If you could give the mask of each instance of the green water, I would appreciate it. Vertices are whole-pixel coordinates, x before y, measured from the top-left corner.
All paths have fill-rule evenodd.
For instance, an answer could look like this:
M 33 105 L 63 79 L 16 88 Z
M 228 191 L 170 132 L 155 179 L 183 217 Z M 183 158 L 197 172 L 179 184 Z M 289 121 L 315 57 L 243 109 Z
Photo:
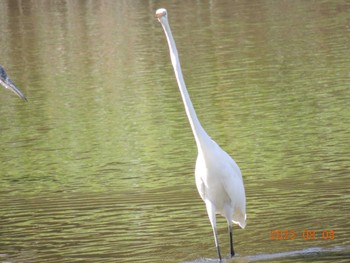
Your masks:
M 236 160 L 242 170 L 247 196 L 247 226 L 244 230 L 234 227 L 235 249 L 239 256 L 231 262 L 348 262 L 350 255 L 349 213 L 350 209 L 349 101 L 350 97 L 350 4 L 346 1 L 68 1 L 27 1 L 1 0 L 0 5 L 0 63 L 29 100 L 26 104 L 6 89 L 0 89 L 0 262 L 213 262 L 216 258 L 216 249 L 205 207 L 196 190 L 194 179 L 196 148 L 176 83 L 170 62 L 166 40 L 160 24 L 153 16 L 158 7 L 168 8 L 170 24 L 176 41 L 187 86 L 200 121 L 211 137 Z M 225 219 L 218 216 L 219 239 L 223 256 L 230 251 Z M 296 231 L 295 239 L 272 240 L 273 230 Z M 326 238 L 332 229 L 335 234 L 334 238 Z

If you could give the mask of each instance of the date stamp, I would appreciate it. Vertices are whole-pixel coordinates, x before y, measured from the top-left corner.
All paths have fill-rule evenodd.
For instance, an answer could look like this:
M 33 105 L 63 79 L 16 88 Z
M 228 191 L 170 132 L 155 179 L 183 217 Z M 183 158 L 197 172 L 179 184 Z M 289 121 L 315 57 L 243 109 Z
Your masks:
M 309 240 L 333 240 L 336 238 L 334 230 L 323 230 L 319 231 L 311 229 L 308 229 L 298 232 L 295 230 L 286 229 L 284 230 L 271 230 L 270 235 L 270 240 L 294 240 L 300 238 L 298 239 Z

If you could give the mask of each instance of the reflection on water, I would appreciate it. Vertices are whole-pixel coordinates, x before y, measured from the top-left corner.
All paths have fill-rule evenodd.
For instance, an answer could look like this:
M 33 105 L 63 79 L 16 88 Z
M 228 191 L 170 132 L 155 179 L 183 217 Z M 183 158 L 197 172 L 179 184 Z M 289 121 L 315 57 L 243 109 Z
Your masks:
M 208 132 L 240 165 L 245 180 L 248 219 L 246 230 L 234 229 L 235 244 L 239 257 L 231 262 L 264 261 L 264 255 L 288 255 L 268 258 L 269 262 L 347 262 L 349 257 L 349 149 L 349 124 L 350 42 L 349 33 L 350 5 L 345 1 L 240 1 L 224 1 L 205 3 L 181 1 L 176 3 L 123 1 L 108 2 L 44 1 L 6 1 L 0 2 L 1 60 L 13 79 L 28 97 L 29 103 L 24 104 L 9 92 L 0 92 L 0 137 L 2 149 L 0 156 L 0 262 L 153 262 L 212 261 L 217 255 L 205 208 L 196 191 L 193 174 L 196 155 L 196 147 L 183 107 L 173 74 L 163 31 L 153 15 L 158 7 L 166 7 L 177 44 L 188 89 L 201 122 Z M 225 219 L 218 217 L 219 238 L 223 254 L 230 252 Z M 298 234 L 294 240 L 271 240 L 271 230 L 293 230 Z M 287 254 L 312 249 L 321 249 L 316 253 L 291 257 Z M 324 230 L 335 230 L 334 240 L 321 238 Z M 304 230 L 315 230 L 315 238 L 302 236 Z

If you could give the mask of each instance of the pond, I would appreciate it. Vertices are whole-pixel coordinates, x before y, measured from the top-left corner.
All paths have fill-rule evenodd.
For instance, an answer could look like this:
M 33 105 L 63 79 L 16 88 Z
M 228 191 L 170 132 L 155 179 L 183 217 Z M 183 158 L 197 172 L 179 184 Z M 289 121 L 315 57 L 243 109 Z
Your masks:
M 71 1 L 35 1 L 5 0 L 0 2 L 0 42 L 1 62 L 10 77 L 29 99 L 26 103 L 6 89 L 0 89 L 0 262 L 217 262 L 215 244 L 206 210 L 195 186 L 194 169 L 197 152 L 194 138 L 188 122 L 170 61 L 167 43 L 161 26 L 154 16 L 155 10 L 161 7 L 167 8 L 171 27 L 176 42 L 187 87 L 201 124 L 211 137 L 234 158 L 242 172 L 247 196 L 247 227 L 243 230 L 234 225 L 233 235 L 237 256 L 227 262 L 348 262 L 350 258 L 350 173 L 350 121 L 349 101 L 350 97 L 350 4 L 346 1 Z M 222 254 L 228 260 L 229 240 L 225 218 L 216 216 Z

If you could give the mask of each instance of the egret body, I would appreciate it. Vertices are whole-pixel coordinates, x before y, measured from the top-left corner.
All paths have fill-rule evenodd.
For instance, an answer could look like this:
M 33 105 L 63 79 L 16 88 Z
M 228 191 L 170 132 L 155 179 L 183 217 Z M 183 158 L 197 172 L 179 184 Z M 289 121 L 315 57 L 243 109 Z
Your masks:
M 168 21 L 167 13 L 166 9 L 157 9 L 156 15 L 164 30 L 167 40 L 169 48 L 171 60 L 186 112 L 188 118 L 194 135 L 198 151 L 198 154 L 195 169 L 195 180 L 198 191 L 201 197 L 205 203 L 208 215 L 212 228 L 219 259 L 221 260 L 221 256 L 216 226 L 216 214 L 218 213 L 226 218 L 228 225 L 230 240 L 230 247 L 231 257 L 235 254 L 233 245 L 232 232 L 232 223 L 238 224 L 243 229 L 246 225 L 246 204 L 245 191 L 242 176 L 239 168 L 235 161 L 210 138 L 201 125 L 197 117 L 184 82 L 179 59 L 176 47 Z

